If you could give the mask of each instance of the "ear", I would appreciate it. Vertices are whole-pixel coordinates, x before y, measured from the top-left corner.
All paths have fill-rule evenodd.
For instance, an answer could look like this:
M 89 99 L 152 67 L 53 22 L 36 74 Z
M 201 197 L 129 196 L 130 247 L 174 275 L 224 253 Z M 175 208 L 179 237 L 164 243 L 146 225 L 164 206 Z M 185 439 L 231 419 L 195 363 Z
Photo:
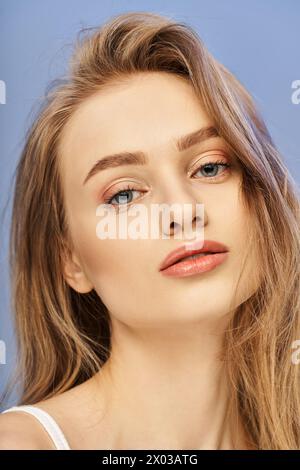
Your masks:
M 66 281 L 73 289 L 79 293 L 85 293 L 89 292 L 93 289 L 93 285 L 88 279 L 81 266 L 80 260 L 77 255 L 73 252 L 74 253 L 69 253 L 64 262 L 64 277 Z

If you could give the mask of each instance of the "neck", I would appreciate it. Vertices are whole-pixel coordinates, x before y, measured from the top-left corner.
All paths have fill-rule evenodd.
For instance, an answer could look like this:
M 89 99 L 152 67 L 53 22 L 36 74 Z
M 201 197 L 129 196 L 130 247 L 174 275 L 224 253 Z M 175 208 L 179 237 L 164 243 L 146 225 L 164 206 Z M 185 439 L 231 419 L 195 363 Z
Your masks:
M 245 448 L 244 433 L 238 415 L 233 413 L 230 404 L 231 393 L 224 366 L 219 357 L 222 344 L 222 335 L 220 325 L 203 324 L 197 324 L 163 328 L 130 328 L 122 323 L 114 321 L 113 327 L 111 356 L 99 373 L 95 376 L 98 386 L 104 385 L 107 398 L 107 411 L 112 428 L 116 430 L 112 444 L 113 448 L 184 449 L 222 449 Z

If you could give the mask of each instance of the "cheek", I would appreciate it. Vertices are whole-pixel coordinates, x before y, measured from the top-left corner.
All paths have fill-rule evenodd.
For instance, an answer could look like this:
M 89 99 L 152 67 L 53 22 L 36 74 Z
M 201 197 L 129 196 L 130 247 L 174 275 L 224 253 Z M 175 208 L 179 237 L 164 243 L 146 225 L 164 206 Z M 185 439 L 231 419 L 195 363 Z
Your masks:
M 230 234 L 232 259 L 231 257 L 231 272 L 233 280 L 233 298 L 236 296 L 235 307 L 248 299 L 257 289 L 259 285 L 258 271 L 259 261 L 257 255 L 256 250 L 250 247 L 253 227 L 251 216 L 247 212 L 242 202 L 238 201 L 232 208 L 231 214 L 228 214 L 228 219 L 226 227 L 228 234 Z
M 228 278 L 224 280 L 224 286 L 231 286 L 231 297 L 235 307 L 249 298 L 257 289 L 259 285 L 258 272 L 258 260 L 257 255 L 254 249 L 250 249 L 250 245 L 253 228 L 253 221 L 246 207 L 240 183 L 242 179 L 236 178 L 226 185 L 220 186 L 220 193 L 214 188 L 214 192 L 208 202 L 208 210 L 207 210 L 209 221 L 204 234 L 205 238 L 214 238 L 215 234 L 221 241 L 223 240 L 230 248 L 230 256 L 228 266 Z
M 152 291 L 149 287 L 149 275 L 151 276 L 151 265 L 147 261 L 151 252 L 146 240 L 106 239 L 98 239 L 97 234 L 97 225 L 100 219 L 96 215 L 83 208 L 77 206 L 76 210 L 69 212 L 69 222 L 72 238 L 83 269 L 88 279 L 93 285 L 95 290 L 108 309 L 113 313 L 128 311 L 132 312 L 134 308 L 140 307 L 144 303 L 146 293 Z M 151 255 L 149 260 L 153 263 Z
M 145 261 L 145 254 L 143 250 L 139 249 L 139 241 L 135 240 L 99 240 L 97 239 L 90 251 L 85 250 L 83 254 L 86 260 L 88 275 L 98 295 L 106 306 L 111 316 L 117 318 L 125 323 L 137 324 L 135 323 L 140 320 L 141 309 L 145 308 L 150 308 L 153 295 L 153 279 L 147 274 L 147 264 Z M 147 311 L 143 309 L 143 316 L 148 317 Z
M 115 298 L 117 291 L 122 297 L 126 292 L 132 292 L 135 288 L 138 272 L 139 261 L 144 252 L 144 240 L 108 239 L 98 239 L 96 232 L 97 221 L 96 217 L 93 224 L 86 216 L 86 220 L 82 219 L 77 221 L 73 230 L 73 235 L 83 268 L 88 278 L 93 284 L 96 291 L 103 301 L 110 297 Z

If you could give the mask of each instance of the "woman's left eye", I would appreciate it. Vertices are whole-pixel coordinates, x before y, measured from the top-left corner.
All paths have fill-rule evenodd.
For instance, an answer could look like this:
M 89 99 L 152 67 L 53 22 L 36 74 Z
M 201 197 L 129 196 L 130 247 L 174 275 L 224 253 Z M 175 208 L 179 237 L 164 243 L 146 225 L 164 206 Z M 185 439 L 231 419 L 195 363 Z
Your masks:
M 225 173 L 231 165 L 230 164 L 223 161 L 219 161 L 215 162 L 208 162 L 200 166 L 193 174 L 193 176 L 197 174 L 200 170 L 202 172 L 202 176 L 203 176 L 207 179 L 212 179 L 218 177 L 219 177 L 219 168 L 223 168 L 224 171 L 221 174 Z

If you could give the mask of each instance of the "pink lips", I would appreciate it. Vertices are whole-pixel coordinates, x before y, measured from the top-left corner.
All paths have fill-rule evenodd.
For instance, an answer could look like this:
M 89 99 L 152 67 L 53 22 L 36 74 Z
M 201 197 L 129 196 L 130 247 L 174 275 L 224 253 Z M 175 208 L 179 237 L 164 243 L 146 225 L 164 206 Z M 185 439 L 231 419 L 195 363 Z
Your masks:
M 169 253 L 160 265 L 159 270 L 163 275 L 177 277 L 187 276 L 199 273 L 210 271 L 227 259 L 229 248 L 223 244 L 212 240 L 201 240 L 193 243 L 188 243 Z M 204 253 L 208 252 L 210 253 L 198 258 L 192 258 L 184 259 L 189 256 L 198 254 L 199 253 Z

